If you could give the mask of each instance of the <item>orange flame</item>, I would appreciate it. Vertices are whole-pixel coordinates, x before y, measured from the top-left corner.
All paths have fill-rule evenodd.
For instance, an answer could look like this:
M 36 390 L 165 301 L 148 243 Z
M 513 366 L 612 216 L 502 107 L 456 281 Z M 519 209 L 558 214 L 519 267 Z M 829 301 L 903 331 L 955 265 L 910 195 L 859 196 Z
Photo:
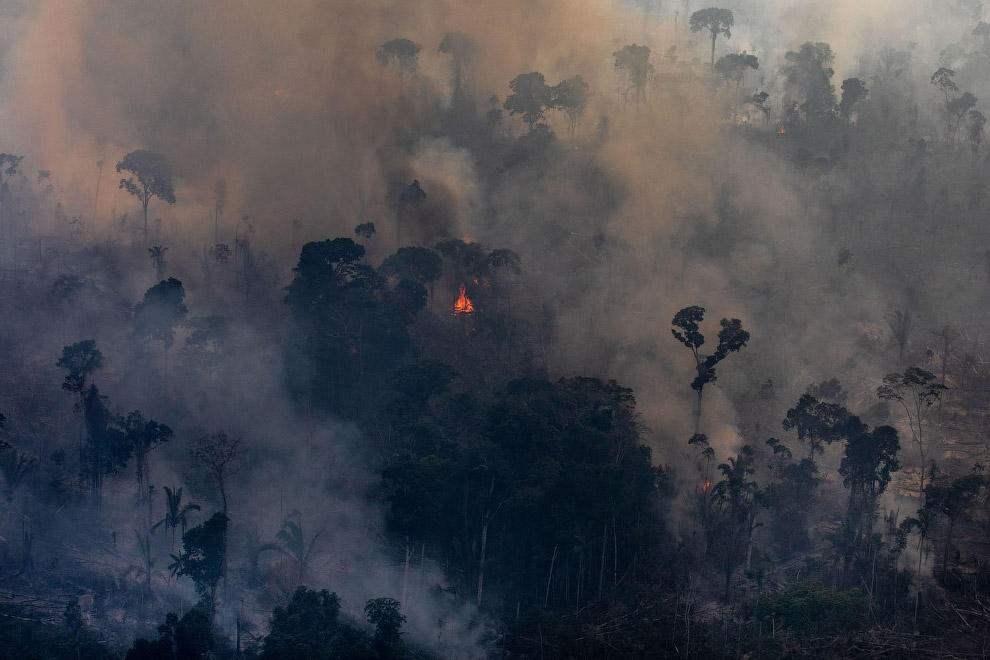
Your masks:
M 708 492 L 707 491 L 711 485 L 711 482 L 707 480 L 703 486 L 703 491 L 706 492 Z
M 786 134 L 786 129 L 784 125 L 781 125 L 781 126 L 778 132 L 780 134 Z
M 466 295 L 466 286 L 462 283 L 459 288 L 459 295 L 453 306 L 453 314 L 455 315 L 474 313 L 475 310 L 472 302 Z

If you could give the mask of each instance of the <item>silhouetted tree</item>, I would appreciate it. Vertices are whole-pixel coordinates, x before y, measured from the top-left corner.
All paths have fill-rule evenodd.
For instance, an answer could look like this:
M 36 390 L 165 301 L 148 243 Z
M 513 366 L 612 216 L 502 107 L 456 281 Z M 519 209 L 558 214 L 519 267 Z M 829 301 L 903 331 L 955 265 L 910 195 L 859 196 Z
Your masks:
M 836 105 L 835 93 L 831 81 L 834 71 L 831 67 L 834 60 L 834 55 L 829 44 L 820 42 L 816 43 L 806 42 L 796 51 L 790 51 L 785 54 L 786 63 L 782 68 L 788 84 L 799 99 L 804 98 L 803 102 L 798 101 L 802 109 L 809 121 L 824 121 L 834 116 Z
M 148 226 L 147 210 L 152 198 L 157 198 L 171 205 L 176 202 L 172 181 L 172 167 L 164 155 L 145 150 L 138 150 L 128 153 L 116 166 L 116 172 L 128 172 L 131 176 L 120 180 L 119 188 L 125 190 L 141 202 L 144 221 L 144 239 L 147 244 Z
M 632 44 L 624 47 L 620 50 L 613 53 L 615 70 L 626 70 L 629 77 L 630 87 L 626 90 L 631 89 L 635 91 L 635 97 L 638 102 L 645 97 L 645 87 L 654 69 L 653 65 L 649 62 L 651 52 L 649 47 Z
M 538 72 L 532 72 L 521 74 L 510 81 L 509 86 L 513 93 L 508 96 L 504 103 L 504 108 L 509 111 L 510 115 L 521 114 L 523 119 L 532 131 L 538 122 L 542 120 L 552 101 L 552 90 L 546 83 L 543 74 Z
M 560 82 L 551 89 L 551 107 L 561 110 L 568 116 L 570 137 L 573 139 L 577 122 L 586 107 L 589 95 L 589 86 L 579 74 L 569 79 Z
M 692 14 L 689 21 L 689 25 L 692 32 L 699 32 L 706 29 L 710 34 L 711 40 L 711 59 L 710 63 L 714 68 L 715 60 L 715 46 L 718 35 L 722 33 L 727 39 L 731 37 L 731 28 L 734 23 L 733 13 L 729 9 L 713 8 L 700 9 Z
M 453 84 L 452 105 L 457 105 L 461 98 L 462 92 L 462 80 L 463 68 L 470 63 L 476 48 L 474 40 L 470 37 L 462 33 L 454 31 L 446 33 L 438 47 L 438 52 L 451 55 L 451 61 Z
M 973 474 L 955 479 L 949 484 L 945 486 L 930 484 L 924 488 L 926 508 L 939 512 L 947 518 L 949 524 L 946 533 L 943 551 L 942 582 L 946 582 L 948 561 L 955 525 L 959 518 L 972 504 L 985 484 L 985 479 L 982 475 Z
M 856 104 L 867 97 L 869 91 L 866 87 L 864 81 L 858 78 L 848 78 L 842 82 L 841 88 L 842 90 L 841 100 L 839 104 L 839 110 L 840 114 L 844 120 L 849 121 Z
M 216 591 L 225 573 L 226 537 L 228 522 L 227 516 L 221 512 L 217 512 L 202 524 L 189 529 L 182 537 L 183 547 L 178 570 L 178 575 L 191 577 L 196 590 L 207 606 L 212 621 L 216 607 Z
M 134 322 L 137 333 L 146 338 L 162 342 L 164 354 L 163 374 L 167 390 L 168 364 L 168 351 L 173 342 L 175 328 L 185 320 L 188 310 L 184 303 L 185 291 L 181 281 L 171 277 L 149 288 L 144 295 L 143 300 L 135 306 Z
M 924 494 L 926 473 L 928 469 L 928 448 L 924 433 L 924 421 L 931 406 L 938 401 L 947 387 L 938 381 L 934 374 L 918 367 L 910 367 L 902 373 L 895 373 L 885 376 L 882 385 L 877 388 L 877 395 L 882 400 L 895 401 L 901 404 L 906 414 L 913 439 L 918 448 L 920 460 L 919 498 Z
M 672 319 L 672 334 L 680 342 L 690 349 L 695 360 L 697 375 L 691 385 L 698 395 L 695 417 L 695 433 L 699 433 L 703 390 L 705 385 L 716 381 L 715 366 L 732 352 L 736 352 L 746 345 L 750 337 L 749 333 L 743 329 L 739 319 L 722 319 L 718 336 L 719 342 L 714 352 L 707 356 L 700 353 L 700 348 L 705 344 L 705 338 L 700 332 L 700 322 L 704 319 L 705 309 L 696 305 L 681 309 Z
M 404 38 L 396 38 L 383 43 L 376 52 L 376 58 L 383 67 L 394 66 L 397 72 L 400 88 L 400 95 L 403 91 L 405 74 L 416 71 L 418 64 L 418 55 L 422 46 Z

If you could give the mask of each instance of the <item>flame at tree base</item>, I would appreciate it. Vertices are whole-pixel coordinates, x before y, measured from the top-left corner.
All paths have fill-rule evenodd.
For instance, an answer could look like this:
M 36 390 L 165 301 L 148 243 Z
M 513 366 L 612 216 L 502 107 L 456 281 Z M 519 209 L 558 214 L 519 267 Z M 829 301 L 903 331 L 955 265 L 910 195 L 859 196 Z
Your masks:
M 453 306 L 453 315 L 470 314 L 475 312 L 475 309 L 471 300 L 466 296 L 466 286 L 462 283 L 459 288 L 459 295 Z

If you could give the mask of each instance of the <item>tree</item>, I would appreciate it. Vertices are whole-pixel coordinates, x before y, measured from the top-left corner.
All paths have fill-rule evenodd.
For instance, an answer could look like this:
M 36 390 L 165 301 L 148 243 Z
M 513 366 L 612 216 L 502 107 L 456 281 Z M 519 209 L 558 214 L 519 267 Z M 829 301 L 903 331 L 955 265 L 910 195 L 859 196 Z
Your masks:
M 167 263 L 165 260 L 165 254 L 168 250 L 168 248 L 160 245 L 157 245 L 147 249 L 153 262 L 156 272 L 156 276 L 159 280 L 163 280 Z
M 748 54 L 745 51 L 740 54 L 730 54 L 720 57 L 718 61 L 714 64 L 714 70 L 722 76 L 726 81 L 734 83 L 733 100 L 733 114 L 735 114 L 739 87 L 747 69 L 758 70 L 759 66 L 759 62 L 756 56 Z
M 452 105 L 456 106 L 461 99 L 462 89 L 462 74 L 464 66 L 470 63 L 476 48 L 474 40 L 470 37 L 460 32 L 453 31 L 446 33 L 438 47 L 438 52 L 451 55 L 451 60 L 453 83 Z
M 948 104 L 953 96 L 959 91 L 959 87 L 954 81 L 955 71 L 941 66 L 930 78 L 930 84 L 943 93 L 945 99 L 945 103 Z
M 170 441 L 174 435 L 171 428 L 154 420 L 145 420 L 141 411 L 135 410 L 127 415 L 123 422 L 123 428 L 125 435 L 125 442 L 133 448 L 137 480 L 137 494 L 139 503 L 146 497 L 150 500 L 150 490 L 144 488 L 145 476 L 150 481 L 150 472 L 148 466 L 148 456 L 151 451 L 161 444 Z M 151 508 L 149 500 L 149 517 Z
M 924 421 L 931 406 L 938 401 L 947 387 L 938 381 L 934 374 L 918 367 L 910 367 L 902 373 L 895 373 L 885 376 L 882 385 L 877 388 L 877 395 L 881 400 L 895 401 L 901 404 L 906 414 L 913 439 L 918 448 L 920 458 L 919 499 L 925 491 L 925 477 L 928 470 L 928 448 L 924 435 Z
M 821 42 L 805 42 L 798 50 L 785 53 L 786 64 L 782 68 L 788 84 L 799 99 L 804 98 L 800 106 L 808 120 L 821 122 L 833 118 L 836 106 L 835 92 L 830 80 L 835 73 L 831 66 L 834 60 L 834 54 L 829 44 Z
M 543 119 L 547 110 L 551 106 L 552 98 L 552 90 L 546 83 L 543 74 L 537 71 L 518 75 L 508 84 L 513 93 L 506 98 L 503 107 L 508 110 L 510 115 L 520 114 L 532 132 L 538 122 Z
M 197 440 L 192 450 L 193 456 L 198 466 L 205 470 L 216 487 L 222 501 L 222 512 L 226 515 L 228 508 L 228 490 L 230 478 L 240 470 L 240 463 L 246 454 L 246 450 L 239 439 L 230 436 L 222 429 L 202 437 Z
M 225 179 L 221 178 L 215 182 L 214 189 L 215 217 L 215 230 L 214 243 L 219 243 L 219 218 L 223 213 L 227 197 L 227 184 Z
M 840 114 L 844 120 L 849 121 L 856 104 L 867 97 L 869 91 L 866 87 L 864 81 L 858 78 L 848 78 L 841 83 L 842 94 L 839 109 Z
M 138 334 L 149 339 L 162 342 L 164 354 L 163 373 L 167 390 L 168 362 L 168 351 L 174 340 L 174 328 L 185 320 L 188 311 L 184 302 L 185 292 L 182 282 L 173 277 L 160 282 L 147 290 L 142 301 L 135 306 L 134 323 Z
M 706 8 L 693 13 L 690 18 L 689 25 L 692 32 L 699 32 L 706 29 L 710 34 L 711 40 L 711 64 L 714 68 L 715 60 L 714 56 L 716 41 L 719 34 L 723 34 L 727 39 L 731 37 L 731 28 L 735 22 L 731 10 L 719 8 Z
M 715 485 L 716 497 L 726 514 L 720 522 L 716 543 L 724 573 L 724 599 L 728 600 L 732 576 L 750 547 L 751 535 L 756 525 L 755 518 L 758 511 L 757 502 L 759 495 L 758 485 L 749 478 L 756 472 L 752 465 L 756 451 L 747 444 L 736 457 L 730 457 L 727 462 L 719 465 L 718 469 L 722 472 L 724 479 Z
M 178 575 L 190 577 L 194 583 L 196 591 L 208 606 L 212 621 L 216 607 L 216 594 L 219 584 L 225 573 L 226 539 L 228 519 L 224 513 L 217 512 L 202 524 L 188 530 L 182 535 L 183 551 L 179 559 Z
M 900 311 L 898 310 L 888 317 L 887 321 L 899 349 L 899 354 L 898 359 L 903 361 L 903 351 L 907 344 L 914 329 L 914 323 L 912 315 L 909 311 Z
M 407 618 L 400 613 L 400 603 L 392 598 L 379 598 L 368 601 L 365 607 L 365 614 L 368 621 L 376 627 L 372 642 L 373 647 L 383 659 L 401 658 L 407 656 L 407 650 L 401 635 L 401 628 Z
M 942 581 L 944 585 L 947 577 L 947 567 L 954 527 L 959 518 L 972 504 L 985 484 L 985 479 L 982 475 L 973 474 L 955 479 L 948 486 L 942 486 L 931 484 L 924 488 L 926 508 L 939 512 L 947 518 L 949 523 L 944 543 L 943 554 Z
M 406 209 L 410 207 L 415 207 L 420 205 L 427 199 L 427 194 L 422 188 L 418 180 L 414 180 L 412 183 L 404 187 L 400 187 L 397 198 L 396 211 L 396 250 L 399 250 L 401 246 L 401 232 L 403 216 Z
M 770 95 L 766 91 L 761 91 L 753 96 L 748 102 L 751 103 L 763 114 L 765 124 L 769 126 L 772 108 L 769 102 Z
M 183 487 L 171 488 L 167 486 L 164 488 L 166 503 L 165 516 L 151 527 L 151 532 L 163 525 L 167 534 L 171 527 L 172 533 L 171 549 L 174 550 L 175 536 L 178 529 L 185 535 L 188 522 L 189 512 L 202 510 L 199 505 L 192 503 L 182 504 Z
M 977 102 L 977 98 L 971 92 L 965 92 L 960 96 L 952 99 L 947 103 L 946 108 L 948 119 L 950 126 L 949 132 L 947 139 L 950 143 L 954 143 L 959 127 L 969 112 L 973 110 Z
M 293 588 L 303 585 L 309 578 L 309 566 L 318 540 L 323 532 L 318 532 L 310 538 L 307 545 L 303 529 L 301 514 L 296 510 L 283 521 L 282 527 L 276 536 L 278 543 L 267 543 L 260 546 L 260 551 L 273 551 L 279 553 L 293 565 Z
M 89 339 L 63 347 L 62 355 L 55 365 L 68 371 L 61 388 L 70 393 L 81 396 L 85 389 L 90 375 L 101 368 L 103 364 L 103 353 L 96 347 L 95 340 Z
M 132 453 L 132 448 L 127 442 L 124 434 L 119 427 L 120 420 L 109 410 L 106 397 L 101 395 L 97 387 L 91 384 L 82 396 L 81 404 L 87 435 L 87 443 L 80 453 L 82 478 L 88 478 L 89 482 L 93 506 L 99 508 L 102 498 L 103 476 L 117 473 L 125 467 Z
M 404 80 L 406 73 L 414 72 L 418 65 L 418 55 L 422 46 L 404 38 L 396 38 L 383 43 L 376 52 L 376 58 L 382 67 L 394 66 L 397 72 L 401 94 L 404 88 Z
M 37 467 L 37 460 L 23 452 L 19 452 L 9 447 L 2 447 L 0 451 L 0 474 L 3 478 L 4 484 L 3 496 L 9 505 L 13 500 L 14 496 L 26 477 Z
M 146 245 L 148 233 L 148 207 L 152 198 L 160 199 L 170 205 L 174 204 L 176 200 L 173 189 L 171 165 L 163 155 L 145 150 L 137 150 L 129 153 L 116 165 L 116 172 L 128 172 L 131 176 L 120 180 L 119 188 L 125 190 L 141 202 L 144 222 L 144 239 Z
M 551 89 L 551 108 L 562 110 L 568 116 L 570 137 L 573 139 L 577 122 L 586 107 L 589 95 L 589 86 L 579 74 L 569 79 L 560 82 Z
M 24 156 L 4 153 L 0 153 L 0 240 L 5 240 L 6 214 L 6 202 L 9 191 L 9 182 L 12 177 L 20 173 L 20 164 Z
M 387 277 L 396 277 L 401 281 L 406 280 L 422 287 L 429 285 L 432 300 L 433 284 L 441 277 L 443 270 L 442 258 L 436 251 L 421 247 L 402 247 L 394 254 L 386 258 L 378 269 L 379 273 Z
M 671 324 L 675 326 L 671 331 L 676 339 L 690 349 L 695 360 L 697 375 L 690 386 L 698 393 L 697 407 L 695 414 L 695 433 L 699 433 L 703 390 L 705 385 L 716 381 L 715 366 L 732 352 L 736 352 L 746 345 L 750 337 L 749 332 L 743 330 L 740 319 L 722 319 L 718 336 L 719 342 L 714 352 L 706 356 L 701 354 L 699 349 L 705 344 L 705 338 L 700 332 L 700 324 L 704 317 L 705 309 L 697 305 L 681 309 L 674 317 Z
M 983 139 L 984 131 L 987 121 L 986 115 L 974 109 L 969 111 L 968 137 L 974 157 L 974 159 L 978 158 L 980 149 Z
M 645 87 L 654 69 L 653 65 L 649 62 L 651 51 L 649 47 L 632 44 L 624 47 L 620 50 L 613 53 L 615 70 L 626 70 L 629 77 L 630 86 L 626 89 L 627 94 L 630 88 L 635 91 L 635 98 L 637 102 L 645 98 Z
M 853 419 L 845 408 L 838 404 L 820 401 L 811 394 L 807 393 L 801 396 L 795 407 L 788 410 L 782 424 L 785 430 L 796 429 L 799 441 L 807 441 L 809 446 L 809 460 L 814 464 L 815 454 L 823 454 L 824 446 L 847 436 L 849 421 Z
M 850 528 L 856 529 L 863 525 L 868 525 L 863 531 L 868 534 L 872 529 L 872 522 L 877 499 L 885 490 L 891 479 L 891 474 L 898 470 L 900 466 L 896 456 L 900 448 L 897 430 L 890 426 L 879 426 L 870 433 L 858 417 L 851 416 L 846 424 L 846 444 L 839 470 L 844 486 L 850 489 L 849 510 Z

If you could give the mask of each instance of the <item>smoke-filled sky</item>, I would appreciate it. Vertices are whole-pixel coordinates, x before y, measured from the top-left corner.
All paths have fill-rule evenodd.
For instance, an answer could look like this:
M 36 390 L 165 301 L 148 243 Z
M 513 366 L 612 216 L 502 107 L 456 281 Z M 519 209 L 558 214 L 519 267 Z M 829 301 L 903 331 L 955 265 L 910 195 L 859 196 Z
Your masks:
M 658 460 L 678 462 L 682 450 L 669 448 L 690 435 L 693 364 L 688 353 L 669 336 L 670 319 L 679 308 L 698 303 L 711 310 L 705 331 L 716 332 L 718 317 L 739 317 L 754 338 L 745 352 L 731 356 L 706 395 L 710 434 L 721 453 L 737 448 L 747 430 L 738 428 L 731 400 L 772 377 L 786 390 L 785 401 L 811 383 L 841 373 L 852 393 L 871 392 L 883 371 L 859 358 L 871 333 L 912 295 L 891 272 L 834 275 L 836 253 L 846 245 L 820 238 L 820 216 L 798 196 L 806 191 L 788 162 L 735 140 L 722 129 L 725 100 L 701 81 L 656 84 L 648 103 L 631 107 L 620 98 L 624 82 L 613 66 L 613 52 L 627 43 L 648 43 L 660 73 L 674 69 L 664 54 L 707 62 L 709 41 L 687 31 L 684 15 L 701 7 L 689 1 L 620 2 L 616 0 L 388 0 L 245 2 L 234 0 L 143 2 L 124 0 L 0 0 L 0 150 L 26 155 L 23 169 L 31 181 L 38 170 L 50 170 L 67 214 L 84 216 L 96 236 L 110 233 L 116 216 L 140 212 L 134 200 L 118 190 L 114 165 L 126 152 L 142 148 L 165 153 L 175 167 L 177 203 L 173 208 L 153 201 L 150 214 L 163 219 L 165 235 L 190 245 L 207 242 L 213 231 L 215 181 L 224 177 L 230 189 L 222 227 L 227 238 L 250 222 L 277 266 L 279 283 L 287 285 L 301 242 L 349 234 L 359 222 L 375 221 L 391 247 L 388 184 L 418 179 L 430 197 L 424 221 L 409 228 L 410 241 L 430 245 L 443 238 L 466 237 L 522 254 L 525 285 L 518 304 L 532 316 L 546 300 L 558 326 L 547 363 L 553 376 L 583 374 L 615 378 L 635 388 Z M 875 54 L 887 46 L 909 52 L 920 65 L 917 105 L 931 104 L 926 80 L 946 42 L 965 37 L 981 15 L 969 2 L 928 0 L 731 2 L 720 2 L 737 15 L 732 37 L 717 43 L 717 54 L 746 51 L 760 56 L 760 70 L 748 73 L 747 85 L 785 94 L 778 74 L 785 52 L 807 41 L 829 42 L 836 54 L 834 82 L 873 71 Z M 539 181 L 511 174 L 495 184 L 487 180 L 468 151 L 420 129 L 416 143 L 396 145 L 396 136 L 451 99 L 450 57 L 436 49 L 451 30 L 470 35 L 477 48 L 464 70 L 465 85 L 483 115 L 493 94 L 499 108 L 515 75 L 540 70 L 552 84 L 580 73 L 591 85 L 592 99 L 577 129 L 572 166 L 581 164 L 580 148 L 607 132 L 585 165 L 597 159 L 596 183 L 556 172 Z M 689 237 L 709 220 L 721 191 L 728 191 L 749 237 L 720 260 L 688 259 Z M 400 95 L 398 77 L 374 58 L 377 47 L 397 36 L 422 44 L 418 72 L 407 77 L 408 93 Z M 247 370 L 268 399 L 282 402 L 279 357 L 259 349 Z M 934 287 L 919 318 L 930 326 L 970 304 L 965 292 L 946 293 Z M 306 435 L 313 429 L 294 419 L 258 433 Z M 789 299 L 787 317 L 761 316 L 761 301 Z M 588 249 L 598 231 L 615 238 L 604 258 Z M 549 118 L 558 136 L 567 136 L 567 118 L 560 114 Z M 212 401 L 214 419 L 234 416 L 228 406 Z M 346 511 L 374 518 L 345 494 Z M 835 182 L 836 191 L 856 186 L 855 173 Z M 370 258 L 378 262 L 392 250 L 371 245 Z M 521 135 L 524 124 L 512 116 L 508 130 Z M 360 458 L 341 459 L 364 476 Z M 895 173 L 874 173 L 878 187 Z M 135 299 L 148 283 L 133 283 Z M 300 471 L 293 457 L 282 468 Z M 918 135 L 931 128 L 921 120 Z

